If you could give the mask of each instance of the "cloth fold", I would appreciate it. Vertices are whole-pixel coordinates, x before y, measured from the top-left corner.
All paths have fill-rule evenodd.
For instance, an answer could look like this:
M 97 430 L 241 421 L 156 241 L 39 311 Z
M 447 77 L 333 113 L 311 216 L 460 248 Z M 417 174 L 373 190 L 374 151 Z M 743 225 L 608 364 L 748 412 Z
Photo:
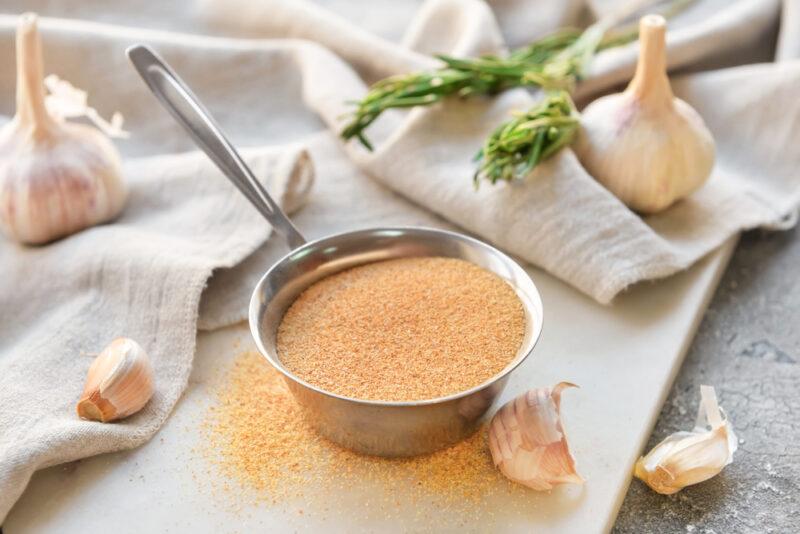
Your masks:
M 660 214 L 643 219 L 628 209 L 590 177 L 570 149 L 564 149 L 521 182 L 472 189 L 473 158 L 483 139 L 515 110 L 530 108 L 538 95 L 519 88 L 493 98 L 449 99 L 428 108 L 416 108 L 406 113 L 390 110 L 367 131 L 377 148 L 371 154 L 353 142 L 344 146 L 347 153 L 362 169 L 385 185 L 469 231 L 541 267 L 604 304 L 633 283 L 668 276 L 693 264 L 736 232 L 761 226 L 777 228 L 792 220 L 800 204 L 800 176 L 790 170 L 800 167 L 800 155 L 791 148 L 800 134 L 800 100 L 788 96 L 799 80 L 796 62 L 787 60 L 777 63 L 753 64 L 678 76 L 673 79 L 675 95 L 688 101 L 705 119 L 717 142 L 717 164 L 710 180 L 699 192 Z M 671 20 L 668 36 L 668 62 L 673 69 L 701 68 L 705 65 L 751 60 L 768 37 L 776 28 L 780 3 L 742 0 L 722 3 L 712 0 L 695 2 Z M 501 29 L 488 6 L 479 0 L 432 0 L 424 4 L 403 41 L 418 52 L 469 55 L 503 52 Z M 218 27 L 255 33 L 261 27 L 267 36 L 296 35 L 299 26 L 306 37 L 322 32 L 316 7 L 303 8 L 303 1 L 254 3 L 244 0 L 204 3 L 205 17 Z M 304 79 L 337 80 L 335 84 L 306 83 L 304 97 L 333 131 L 340 131 L 349 110 L 344 103 L 361 97 L 368 88 L 347 63 L 336 61 L 305 61 L 298 66 Z M 637 42 L 599 54 L 588 79 L 578 87 L 583 101 L 628 79 L 635 65 Z M 359 61 L 354 65 L 364 73 L 394 74 L 409 70 L 430 68 L 428 58 L 418 60 L 402 47 L 389 48 L 384 40 L 372 37 L 372 65 Z M 364 47 L 363 42 L 349 38 L 348 22 L 333 17 L 325 23 L 325 45 L 345 59 Z M 276 23 L 272 14 L 290 3 L 294 23 L 286 28 Z M 507 2 L 504 7 L 523 10 L 522 3 Z M 767 123 L 764 112 L 778 109 Z M 768 127 L 769 136 L 757 134 Z
M 183 76 L 239 146 L 249 147 L 246 158 L 288 210 L 299 207 L 307 196 L 314 171 L 303 146 L 323 146 L 324 165 L 316 166 L 316 181 L 324 181 L 324 195 L 300 217 L 317 234 L 359 226 L 432 220 L 398 195 L 548 271 L 600 302 L 607 303 L 628 285 L 683 270 L 741 229 L 793 225 L 800 198 L 800 154 L 793 147 L 800 134 L 800 102 L 794 92 L 800 81 L 800 13 L 796 0 L 697 0 L 670 21 L 668 45 L 675 92 L 698 110 L 717 139 L 718 158 L 713 177 L 703 189 L 664 213 L 642 220 L 594 181 L 567 148 L 519 183 L 472 188 L 473 157 L 485 136 L 513 110 L 530 107 L 539 94 L 519 89 L 492 98 L 450 99 L 430 108 L 388 112 L 366 132 L 377 145 L 374 153 L 335 141 L 353 101 L 364 95 L 368 83 L 388 75 L 436 67 L 432 54 L 477 55 L 519 46 L 561 26 L 585 24 L 612 8 L 611 1 L 429 0 L 415 10 L 392 0 L 364 3 L 333 2 L 342 16 L 304 0 L 213 0 L 164 2 L 5 0 L 0 17 L 0 124 L 13 114 L 15 14 L 32 9 L 41 13 L 46 71 L 89 91 L 89 103 L 105 117 L 119 109 L 125 116 L 132 139 L 119 142 L 132 195 L 121 218 L 44 247 L 24 248 L 0 239 L 0 517 L 2 521 L 36 469 L 95 454 L 138 446 L 152 436 L 168 416 L 185 386 L 191 366 L 197 328 L 215 328 L 243 319 L 252 283 L 283 250 L 268 237 L 271 229 L 200 153 L 188 153 L 193 145 L 149 94 L 125 58 L 124 48 L 139 41 L 153 45 Z M 157 394 L 140 414 L 110 426 L 78 420 L 73 409 L 93 353 L 119 334 L 137 339 L 154 358 Z M 600 53 L 577 93 L 581 103 L 625 83 L 633 70 L 638 48 L 633 44 Z M 340 217 L 318 207 L 336 205 Z
M 129 159 L 124 168 L 131 190 L 128 207 L 113 224 L 98 226 L 44 247 L 22 247 L 3 240 L 0 244 L 0 296 L 0 481 L 0 521 L 7 514 L 35 470 L 92 455 L 135 447 L 149 439 L 166 419 L 186 386 L 194 353 L 200 296 L 214 269 L 236 266 L 268 238 L 271 228 L 201 153 Z M 79 420 L 74 407 L 94 355 L 117 336 L 132 337 L 145 347 L 154 365 L 156 392 L 144 409 L 121 424 L 105 424 Z M 296 209 L 304 202 L 313 173 L 307 153 L 300 146 L 250 151 L 245 159 L 285 208 Z

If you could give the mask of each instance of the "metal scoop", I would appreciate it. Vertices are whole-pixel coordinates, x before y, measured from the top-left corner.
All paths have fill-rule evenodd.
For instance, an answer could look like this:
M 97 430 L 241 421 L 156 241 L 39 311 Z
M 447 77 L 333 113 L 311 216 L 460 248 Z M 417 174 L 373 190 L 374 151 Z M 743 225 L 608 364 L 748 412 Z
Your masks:
M 337 234 L 309 242 L 299 232 L 254 176 L 208 112 L 169 66 L 147 47 L 139 45 L 127 49 L 127 55 L 150 89 L 199 146 L 281 235 L 293 249 L 268 270 L 255 287 L 249 309 L 250 328 L 259 351 L 284 377 L 290 389 L 311 424 L 320 434 L 349 449 L 366 454 L 384 456 L 408 456 L 428 453 L 455 443 L 472 434 L 507 382 L 509 374 L 530 354 L 541 334 L 543 311 L 539 292 L 527 273 L 512 259 L 488 244 L 454 232 L 420 227 L 377 228 Z M 276 334 L 285 311 L 304 290 L 317 281 L 342 270 L 372 262 L 396 258 L 435 256 L 464 259 L 488 270 L 504 279 L 514 288 L 522 303 L 526 314 L 526 333 L 516 356 L 503 371 L 472 389 L 440 398 L 404 402 L 355 399 L 326 391 L 297 377 L 283 366 L 276 348 Z

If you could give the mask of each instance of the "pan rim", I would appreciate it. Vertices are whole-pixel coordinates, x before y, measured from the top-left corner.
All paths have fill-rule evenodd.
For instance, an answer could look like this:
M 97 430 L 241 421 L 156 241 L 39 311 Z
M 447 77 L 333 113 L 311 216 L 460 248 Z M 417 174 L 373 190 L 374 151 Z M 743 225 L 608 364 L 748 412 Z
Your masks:
M 261 355 L 282 375 L 293 382 L 322 395 L 346 402 L 375 407 L 418 407 L 449 403 L 472 395 L 488 388 L 506 377 L 528 359 L 541 337 L 544 318 L 543 306 L 539 290 L 532 278 L 514 259 L 495 247 L 481 240 L 453 231 L 421 226 L 394 226 L 372 228 L 336 233 L 312 240 L 297 248 L 290 251 L 273 264 L 257 282 L 251 296 L 249 308 L 249 323 L 251 334 Z M 485 381 L 471 388 L 448 395 L 429 399 L 399 401 L 364 399 L 338 394 L 319 387 L 304 380 L 285 368 L 277 355 L 266 349 L 262 338 L 260 320 L 260 311 L 267 306 L 269 302 L 262 302 L 261 296 L 265 284 L 273 272 L 293 256 L 331 240 L 339 239 L 345 236 L 369 235 L 379 233 L 391 234 L 399 232 L 405 234 L 410 232 L 432 234 L 453 239 L 465 241 L 471 245 L 484 248 L 503 259 L 516 273 L 531 283 L 532 293 L 524 295 L 533 301 L 527 304 L 521 297 L 526 314 L 526 321 L 532 323 L 532 334 L 527 347 L 520 347 L 518 354 L 505 368 Z M 534 323 L 529 307 L 533 307 L 538 314 L 538 322 Z

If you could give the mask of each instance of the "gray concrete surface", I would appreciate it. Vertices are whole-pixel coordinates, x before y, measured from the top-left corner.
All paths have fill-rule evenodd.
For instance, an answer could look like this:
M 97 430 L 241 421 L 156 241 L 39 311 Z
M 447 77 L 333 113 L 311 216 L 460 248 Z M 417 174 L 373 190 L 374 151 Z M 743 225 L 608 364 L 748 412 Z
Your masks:
M 698 534 L 761 533 L 800 533 L 800 229 L 774 233 L 756 231 L 744 235 L 706 314 L 649 441 L 648 449 L 676 430 L 689 429 L 693 424 L 701 384 L 710 384 L 716 388 L 720 403 L 732 421 L 740 443 L 733 462 L 717 477 L 670 496 L 658 495 L 637 479 L 632 482 L 613 531 L 617 534 L 693 532 Z

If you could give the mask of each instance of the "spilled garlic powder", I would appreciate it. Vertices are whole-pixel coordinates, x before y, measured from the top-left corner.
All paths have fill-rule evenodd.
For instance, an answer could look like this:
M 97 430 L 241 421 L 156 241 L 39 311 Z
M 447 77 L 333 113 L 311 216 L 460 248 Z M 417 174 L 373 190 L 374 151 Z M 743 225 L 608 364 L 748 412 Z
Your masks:
M 495 274 L 464 260 L 440 257 L 422 257 L 389 260 L 367 264 L 335 274 L 316 283 L 303 292 L 287 311 L 278 330 L 277 347 L 280 360 L 291 372 L 310 383 L 332 392 L 355 398 L 394 401 L 429 399 L 456 393 L 479 385 L 501 371 L 517 356 L 525 331 L 525 314 L 521 301 L 511 286 Z
M 276 504 L 300 497 L 307 505 L 313 498 L 309 494 L 320 489 L 328 495 L 348 495 L 353 487 L 376 486 L 380 490 L 369 494 L 369 499 L 391 499 L 389 503 L 379 502 L 377 506 L 394 508 L 400 487 L 411 493 L 402 498 L 416 502 L 436 500 L 450 506 L 463 507 L 465 514 L 492 495 L 525 495 L 528 490 L 506 480 L 493 465 L 487 445 L 485 428 L 471 437 L 447 449 L 426 456 L 396 459 L 362 456 L 339 447 L 316 434 L 305 422 L 282 377 L 256 352 L 247 352 L 239 355 L 218 390 L 217 401 L 211 408 L 204 422 L 205 446 L 201 454 L 214 465 L 207 475 L 207 480 L 225 479 L 223 490 L 232 493 L 235 501 Z

